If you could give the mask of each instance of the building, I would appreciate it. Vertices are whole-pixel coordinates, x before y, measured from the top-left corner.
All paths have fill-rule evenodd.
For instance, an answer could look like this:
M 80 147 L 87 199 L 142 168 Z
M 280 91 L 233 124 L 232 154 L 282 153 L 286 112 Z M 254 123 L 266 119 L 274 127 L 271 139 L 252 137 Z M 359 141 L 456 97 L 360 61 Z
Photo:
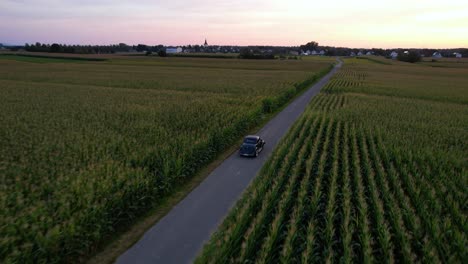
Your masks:
M 363 56 L 364 55 L 362 51 L 359 51 L 357 54 L 357 56 Z
M 398 57 L 398 53 L 396 51 L 392 51 L 392 54 L 391 52 L 390 56 L 392 59 L 396 59 Z
M 351 56 L 353 57 L 357 55 L 356 54 L 355 52 L 351 52 L 350 55 Z
M 370 56 L 374 54 L 370 51 L 369 51 L 365 54 L 368 56 Z
M 205 37 L 205 41 L 203 45 L 205 48 L 209 46 Z
M 323 50 L 321 50 L 318 54 L 318 55 L 323 56 L 325 55 L 325 51 Z
M 180 53 L 182 52 L 182 48 L 180 47 L 172 48 L 171 46 L 170 48 L 166 48 L 166 53 L 171 54 L 176 53 Z
M 434 52 L 432 56 L 434 58 L 442 58 L 443 57 L 441 53 L 439 52 Z
M 462 54 L 457 52 L 454 53 L 454 54 L 456 58 L 462 58 Z

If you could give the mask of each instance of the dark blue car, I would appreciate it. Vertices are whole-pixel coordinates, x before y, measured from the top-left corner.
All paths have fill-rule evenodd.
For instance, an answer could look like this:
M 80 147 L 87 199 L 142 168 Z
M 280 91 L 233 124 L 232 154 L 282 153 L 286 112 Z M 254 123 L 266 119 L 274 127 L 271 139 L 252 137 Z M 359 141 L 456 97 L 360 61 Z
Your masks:
M 258 136 L 256 135 L 250 135 L 245 137 L 243 143 L 240 148 L 239 154 L 242 156 L 257 157 L 260 152 L 262 151 L 265 144 L 265 141 Z

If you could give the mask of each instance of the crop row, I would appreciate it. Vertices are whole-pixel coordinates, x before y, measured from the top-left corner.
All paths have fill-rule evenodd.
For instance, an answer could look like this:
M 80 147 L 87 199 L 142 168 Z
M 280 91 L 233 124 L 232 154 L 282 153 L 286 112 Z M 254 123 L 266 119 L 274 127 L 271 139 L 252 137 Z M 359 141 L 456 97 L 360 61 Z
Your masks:
M 47 61 L 41 64 L 19 62 L 0 58 L 0 216 L 0 263 L 39 263 L 74 262 L 77 257 L 85 259 L 99 246 L 129 226 L 137 218 L 195 175 L 200 169 L 233 144 L 252 127 L 258 124 L 329 70 L 330 63 L 324 62 L 304 61 L 300 63 L 227 60 L 186 59 L 124 58 L 102 62 L 90 62 L 59 64 Z M 272 102 L 267 108 L 261 103 L 264 99 Z
M 379 106 L 374 97 L 358 95 L 361 84 L 370 87 L 365 79 L 370 75 L 364 71 L 361 65 L 345 65 L 344 69 L 336 75 L 325 91 L 316 96 L 293 130 L 283 140 L 245 195 L 206 246 L 197 260 L 201 263 L 320 263 L 325 262 L 356 263 L 463 263 L 467 256 L 466 249 L 468 232 L 466 187 L 468 179 L 463 161 L 451 160 L 437 152 L 432 152 L 417 145 L 402 145 L 398 137 L 404 137 L 411 133 L 423 133 L 415 127 L 399 125 L 395 122 L 405 121 L 406 105 L 398 104 L 398 108 L 388 104 L 382 115 L 388 119 L 389 113 L 399 117 L 388 122 L 401 129 L 399 136 L 389 133 L 382 125 L 382 116 L 367 114 Z M 238 229 L 240 216 L 245 224 L 244 229 Z M 225 244 L 225 241 L 237 241 L 237 247 Z M 410 102 L 417 106 L 426 103 L 415 100 Z M 450 134 L 438 134 L 444 141 Z M 272 188 L 271 182 L 277 183 L 282 187 Z M 254 201 L 258 207 L 250 207 Z M 381 67 L 394 67 L 389 64 Z M 426 125 L 426 131 L 432 129 Z M 390 71 L 396 68 L 385 68 Z
M 346 79 L 350 80 L 363 81 L 369 76 L 368 72 L 364 71 L 357 71 L 353 69 L 349 68 L 343 68 L 345 69 L 341 70 L 335 75 L 335 79 L 346 80 Z
M 345 68 L 339 72 L 334 76 L 331 79 L 328 84 L 324 87 L 322 91 L 328 93 L 334 93 L 348 91 L 357 88 L 361 87 L 364 85 L 367 78 L 367 73 L 361 71 L 357 71 Z
M 323 89 L 324 92 L 332 93 L 335 92 L 342 92 L 347 90 L 345 89 L 360 87 L 364 84 L 364 83 L 353 80 L 347 79 L 343 80 L 337 79 L 332 79 Z
M 347 102 L 347 100 L 346 96 L 339 94 L 326 94 L 322 93 L 318 95 L 317 95 L 313 103 L 308 107 L 311 109 L 322 112 L 328 112 L 341 108 L 345 106 Z
M 310 113 L 301 122 L 300 132 L 293 132 L 275 153 L 273 160 L 263 171 L 251 189 L 256 188 L 240 203 L 242 208 L 235 211 L 236 218 L 230 218 L 204 252 L 199 261 L 219 263 L 231 262 L 242 263 L 250 262 L 269 263 L 280 260 L 284 263 L 314 263 L 319 261 L 334 262 L 396 262 L 411 263 L 416 261 L 439 262 L 446 260 L 461 261 L 467 256 L 463 248 L 466 243 L 466 218 L 462 208 L 437 195 L 429 180 L 416 176 L 422 174 L 411 159 L 401 159 L 384 146 L 379 136 L 374 136 L 368 131 L 347 123 L 332 120 L 322 115 Z M 446 205 L 449 214 L 459 216 L 454 224 L 442 211 Z

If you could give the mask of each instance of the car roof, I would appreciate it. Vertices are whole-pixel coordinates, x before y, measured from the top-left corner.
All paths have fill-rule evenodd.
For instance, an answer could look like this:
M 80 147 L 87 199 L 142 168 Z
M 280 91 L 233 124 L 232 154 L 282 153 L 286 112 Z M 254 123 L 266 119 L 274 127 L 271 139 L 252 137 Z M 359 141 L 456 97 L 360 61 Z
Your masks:
M 260 137 L 256 135 L 249 135 L 244 138 L 246 139 L 259 139 Z

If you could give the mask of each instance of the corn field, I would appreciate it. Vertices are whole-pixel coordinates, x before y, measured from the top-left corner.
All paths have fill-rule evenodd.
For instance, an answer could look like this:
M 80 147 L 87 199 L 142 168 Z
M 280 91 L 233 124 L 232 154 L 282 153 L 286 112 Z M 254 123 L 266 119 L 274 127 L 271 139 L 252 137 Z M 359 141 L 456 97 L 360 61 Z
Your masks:
M 198 263 L 450 263 L 463 263 L 467 260 L 468 212 L 467 195 L 468 177 L 466 169 L 468 108 L 466 100 L 460 103 L 461 98 L 467 98 L 467 75 L 459 75 L 452 83 L 465 87 L 452 86 L 443 100 L 431 92 L 437 89 L 429 87 L 423 95 L 414 93 L 424 81 L 428 87 L 435 84 L 422 80 L 407 82 L 393 89 L 386 78 L 392 72 L 394 78 L 416 76 L 426 66 L 417 66 L 407 70 L 400 65 L 383 65 L 346 58 L 344 66 L 319 95 L 314 98 L 306 111 L 280 143 L 259 174 L 197 259 Z M 437 76 L 441 70 L 427 69 Z M 389 91 L 378 90 L 386 86 Z M 381 87 L 374 91 L 371 87 Z
M 159 199 L 166 197 L 178 186 L 191 178 L 203 167 L 236 142 L 251 128 L 265 121 L 269 112 L 274 112 L 328 70 L 333 60 L 279 61 L 268 62 L 239 60 L 179 58 L 147 58 L 115 57 L 103 62 L 83 62 L 25 57 L 5 56 L 0 59 L 0 263 L 41 263 L 74 262 L 83 260 L 100 245 L 130 224 L 139 216 L 158 204 Z

